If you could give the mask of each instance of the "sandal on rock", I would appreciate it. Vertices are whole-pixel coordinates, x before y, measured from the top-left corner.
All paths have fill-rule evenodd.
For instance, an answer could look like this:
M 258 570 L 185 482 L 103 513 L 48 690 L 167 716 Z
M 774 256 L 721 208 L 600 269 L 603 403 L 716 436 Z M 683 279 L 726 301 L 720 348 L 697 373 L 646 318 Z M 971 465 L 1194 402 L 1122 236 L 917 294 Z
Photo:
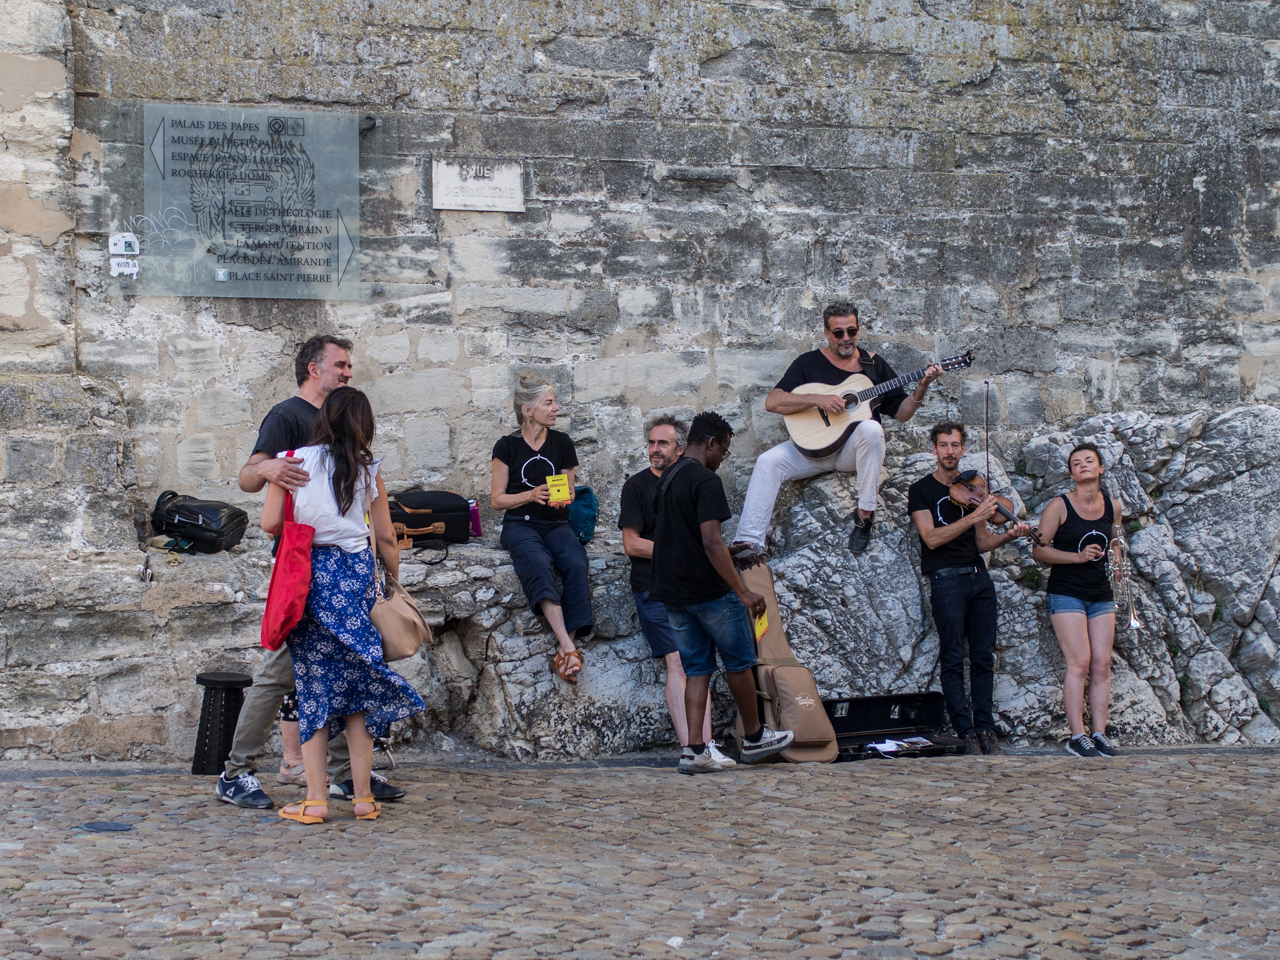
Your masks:
M 282 764 L 276 778 L 277 782 L 281 784 L 305 786 L 306 782 L 305 777 L 305 768 L 303 764 L 299 764 L 295 766 L 287 766 Z
M 575 649 L 570 651 L 558 653 L 553 661 L 553 666 L 560 677 L 567 682 L 576 685 L 578 681 L 578 674 L 583 666 L 583 658 L 581 652 Z M 574 666 L 578 669 L 569 672 Z
M 305 824 L 312 824 L 323 823 L 327 818 L 307 814 L 306 809 L 316 807 L 324 807 L 327 813 L 327 801 L 306 800 L 286 805 L 278 811 L 281 818 Z M 289 813 L 289 807 L 299 808 L 293 813 Z
M 355 818 L 359 820 L 375 820 L 379 817 L 381 806 L 372 796 L 361 798 L 356 798 L 352 800 L 353 810 L 355 805 L 364 804 L 372 804 L 376 808 L 371 813 L 365 814 L 356 814 Z

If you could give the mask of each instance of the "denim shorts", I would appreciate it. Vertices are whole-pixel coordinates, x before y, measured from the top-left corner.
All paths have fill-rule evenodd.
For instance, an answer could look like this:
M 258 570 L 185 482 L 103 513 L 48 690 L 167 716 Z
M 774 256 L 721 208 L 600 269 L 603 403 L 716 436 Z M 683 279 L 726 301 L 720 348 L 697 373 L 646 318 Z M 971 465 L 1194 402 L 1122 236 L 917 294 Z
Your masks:
M 1115 601 L 1087 601 L 1064 595 L 1049 593 L 1047 597 L 1048 603 L 1048 611 L 1050 615 L 1062 613 L 1082 613 L 1089 619 L 1115 613 Z
M 649 600 L 649 591 L 634 592 L 635 602 L 639 621 L 642 631 L 648 642 L 653 656 L 659 658 L 678 652 L 669 618 L 662 603 Z
M 737 673 L 754 667 L 757 658 L 754 633 L 749 612 L 732 591 L 720 598 L 697 604 L 664 604 L 671 624 L 686 676 L 692 677 L 709 676 L 715 672 L 717 651 L 727 673 Z

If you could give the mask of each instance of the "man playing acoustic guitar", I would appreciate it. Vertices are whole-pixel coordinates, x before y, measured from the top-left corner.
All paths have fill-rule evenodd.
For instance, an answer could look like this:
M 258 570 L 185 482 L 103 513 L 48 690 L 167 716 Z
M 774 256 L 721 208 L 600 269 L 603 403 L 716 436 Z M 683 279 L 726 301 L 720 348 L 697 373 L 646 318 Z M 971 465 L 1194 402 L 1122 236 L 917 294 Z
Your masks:
M 937 364 L 928 366 L 910 396 L 900 385 L 882 394 L 868 419 L 860 421 L 840 447 L 822 457 L 804 453 L 792 439 L 779 444 L 758 457 L 750 480 L 735 540 L 735 554 L 763 553 L 767 529 L 781 484 L 785 481 L 806 478 L 834 470 L 857 473 L 858 506 L 849 540 L 850 551 L 861 554 L 869 546 L 885 445 L 884 432 L 880 420 L 882 412 L 906 423 L 921 406 L 929 384 L 944 372 Z M 817 408 L 824 416 L 842 413 L 846 408 L 846 398 L 834 393 L 792 392 L 803 386 L 814 384 L 841 385 L 854 373 L 861 373 L 876 385 L 895 379 L 897 375 L 883 357 L 858 347 L 859 326 L 856 306 L 838 301 L 827 306 L 823 313 L 823 326 L 828 346 L 798 356 L 766 399 L 765 410 L 786 416 Z

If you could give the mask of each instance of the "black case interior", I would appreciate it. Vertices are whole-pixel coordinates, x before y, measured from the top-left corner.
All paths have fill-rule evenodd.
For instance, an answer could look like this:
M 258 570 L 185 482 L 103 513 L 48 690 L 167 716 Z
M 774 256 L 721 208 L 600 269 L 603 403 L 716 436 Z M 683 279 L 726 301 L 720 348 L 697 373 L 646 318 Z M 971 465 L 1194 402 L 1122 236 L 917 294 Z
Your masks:
M 908 737 L 921 737 L 930 740 L 930 746 L 897 751 L 891 754 L 892 759 L 952 755 L 964 753 L 964 740 L 938 732 L 946 726 L 945 703 L 942 692 L 930 691 L 865 697 L 823 700 L 823 704 L 836 732 L 839 751 L 836 763 L 885 756 L 868 745 L 891 739 L 901 740 Z

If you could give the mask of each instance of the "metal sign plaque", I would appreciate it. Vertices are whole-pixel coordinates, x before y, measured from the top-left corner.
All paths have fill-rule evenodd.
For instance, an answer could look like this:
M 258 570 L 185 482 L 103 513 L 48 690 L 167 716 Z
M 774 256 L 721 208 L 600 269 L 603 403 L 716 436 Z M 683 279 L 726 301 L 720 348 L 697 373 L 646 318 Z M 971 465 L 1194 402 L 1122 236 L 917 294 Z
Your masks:
M 357 299 L 359 295 L 358 123 L 356 114 L 306 111 L 284 106 L 259 109 L 150 103 L 145 105 L 142 161 L 145 167 L 145 211 L 119 227 L 138 236 L 137 275 L 119 288 L 125 294 L 318 299 Z
M 522 163 L 512 160 L 434 159 L 432 168 L 433 178 L 433 209 L 453 210 L 525 212 Z

